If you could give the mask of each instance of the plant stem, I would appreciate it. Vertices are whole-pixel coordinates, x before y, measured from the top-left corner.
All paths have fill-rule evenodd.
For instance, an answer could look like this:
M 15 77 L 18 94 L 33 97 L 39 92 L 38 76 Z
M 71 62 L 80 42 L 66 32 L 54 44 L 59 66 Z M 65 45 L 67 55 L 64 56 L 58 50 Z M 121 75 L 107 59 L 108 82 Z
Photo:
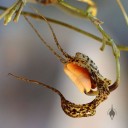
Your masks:
M 103 39 L 103 44 L 101 48 L 101 50 L 105 50 L 104 49 L 106 45 L 106 41 L 109 41 L 111 44 L 112 49 L 114 57 L 115 57 L 116 65 L 116 79 L 115 84 L 111 85 L 112 90 L 110 88 L 110 91 L 112 91 L 116 89 L 118 86 L 120 82 L 120 64 L 119 59 L 120 55 L 120 51 L 117 47 L 117 46 L 114 41 L 104 30 L 101 25 L 102 22 L 98 19 L 90 14 L 88 14 L 88 17 L 91 22 L 95 25 L 98 30 L 102 35 Z
M 62 26 L 66 27 L 75 31 L 82 34 L 92 38 L 93 39 L 101 43 L 103 43 L 103 39 L 99 37 L 88 32 L 78 28 L 72 25 L 65 23 L 64 22 L 49 18 L 46 17 L 47 20 L 53 23 L 58 24 Z M 21 14 L 27 16 L 29 16 L 35 19 L 42 19 L 41 16 L 38 15 L 33 13 L 23 11 Z M 128 51 L 128 46 L 118 45 L 117 46 L 120 51 Z M 0 5 L 0 10 L 5 10 L 8 8 L 1 6 Z M 110 41 L 106 41 L 106 45 L 107 45 L 111 46 L 111 42 Z

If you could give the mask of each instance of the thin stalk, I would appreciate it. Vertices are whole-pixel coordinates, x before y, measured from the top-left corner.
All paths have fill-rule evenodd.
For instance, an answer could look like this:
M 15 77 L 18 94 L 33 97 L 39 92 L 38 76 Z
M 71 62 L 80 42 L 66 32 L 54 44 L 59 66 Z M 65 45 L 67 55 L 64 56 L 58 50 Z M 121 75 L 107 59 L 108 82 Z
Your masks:
M 79 16 L 80 17 L 87 18 L 85 17 L 89 14 L 87 13 L 90 13 L 94 16 L 96 16 L 97 12 L 97 8 L 95 2 L 94 2 L 91 0 L 79 0 L 77 1 L 82 2 L 88 4 L 88 6 L 86 10 L 83 10 L 73 6 L 63 0 L 58 0 L 58 3 L 55 5 L 59 5 L 61 8 L 62 9 L 63 9 L 67 12 L 74 15 L 75 16 Z
M 116 0 L 118 5 L 119 5 L 120 8 L 123 14 L 127 25 L 128 25 L 128 16 L 120 0 Z

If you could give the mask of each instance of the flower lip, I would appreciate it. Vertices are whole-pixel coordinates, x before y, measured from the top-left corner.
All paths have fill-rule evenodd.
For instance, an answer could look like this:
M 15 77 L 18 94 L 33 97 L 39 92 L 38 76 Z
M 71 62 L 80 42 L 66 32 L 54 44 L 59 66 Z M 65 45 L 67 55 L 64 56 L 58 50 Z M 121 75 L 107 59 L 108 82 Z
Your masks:
M 91 78 L 89 72 L 88 73 L 87 69 L 81 67 L 73 63 L 67 63 L 69 64 L 65 64 L 64 69 L 64 70 L 66 74 L 74 83 L 77 87 L 81 93 L 87 92 L 86 93 L 90 91 L 91 89 Z

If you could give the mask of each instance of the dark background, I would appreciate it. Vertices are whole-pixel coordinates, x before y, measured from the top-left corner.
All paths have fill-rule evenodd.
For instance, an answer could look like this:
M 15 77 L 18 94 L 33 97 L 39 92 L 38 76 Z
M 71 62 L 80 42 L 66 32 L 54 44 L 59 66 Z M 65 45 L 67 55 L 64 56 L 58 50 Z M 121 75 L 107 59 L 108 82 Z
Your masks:
M 56 88 L 62 92 L 67 99 L 73 102 L 81 104 L 86 103 L 90 101 L 94 98 L 81 94 L 67 76 L 63 73 L 63 65 L 58 60 L 41 42 L 25 20 L 21 15 L 19 22 L 16 24 L 12 22 L 5 27 L 3 24 L 3 20 L 0 21 L 0 128 L 69 128 L 90 128 L 127 128 L 128 124 L 127 119 L 128 121 L 128 104 L 127 100 L 128 96 L 127 90 L 128 90 L 128 52 L 121 52 L 121 56 L 120 60 L 121 66 L 121 82 L 119 87 L 110 95 L 108 99 L 97 108 L 97 112 L 95 116 L 86 118 L 80 118 L 76 119 L 68 117 L 62 110 L 60 104 L 60 100 L 58 96 L 52 92 L 42 87 L 26 83 L 15 79 L 8 76 L 9 72 L 28 77 L 28 78 L 37 80 L 45 83 Z M 73 56 L 78 51 L 87 55 L 92 58 L 99 68 L 101 73 L 106 77 L 114 81 L 116 77 L 115 63 L 111 48 L 107 46 L 104 52 L 101 52 L 99 49 L 101 45 L 100 43 L 88 37 L 82 35 L 69 29 L 63 27 L 58 25 L 52 24 L 57 37 L 64 50 Z M 128 45 L 128 27 L 125 22 L 124 18 L 115 0 L 111 1 L 112 0 L 94 0 L 97 4 L 98 8 L 98 18 L 104 22 L 103 27 L 107 33 L 109 33 L 116 43 L 122 45 Z M 45 16 L 60 20 L 73 25 L 89 32 L 98 36 L 101 36 L 94 26 L 87 20 L 74 17 L 64 12 L 53 6 L 51 6 L 43 7 L 45 6 L 30 4 L 41 11 Z M 51 46 L 57 50 L 47 25 L 41 22 L 31 19 L 42 35 Z M 112 121 L 107 113 L 111 106 L 112 104 L 117 113 Z M 0 0 L 0 5 L 6 6 L 10 6 L 15 0 Z M 78 7 L 85 8 L 87 4 L 81 4 L 72 0 L 71 3 Z M 122 2 L 127 12 L 128 12 L 128 0 L 122 0 Z M 25 10 L 30 10 L 27 3 Z

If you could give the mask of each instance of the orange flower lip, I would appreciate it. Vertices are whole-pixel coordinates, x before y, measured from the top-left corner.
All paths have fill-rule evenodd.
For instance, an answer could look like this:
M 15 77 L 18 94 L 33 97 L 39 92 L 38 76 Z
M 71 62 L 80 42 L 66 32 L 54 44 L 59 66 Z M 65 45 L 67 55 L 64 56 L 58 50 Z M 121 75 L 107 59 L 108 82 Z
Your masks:
M 74 83 L 77 87 L 81 93 L 88 92 L 91 90 L 91 80 L 90 75 L 87 69 L 81 67 L 76 64 L 70 63 L 66 64 L 65 63 L 64 70 L 66 74 Z

